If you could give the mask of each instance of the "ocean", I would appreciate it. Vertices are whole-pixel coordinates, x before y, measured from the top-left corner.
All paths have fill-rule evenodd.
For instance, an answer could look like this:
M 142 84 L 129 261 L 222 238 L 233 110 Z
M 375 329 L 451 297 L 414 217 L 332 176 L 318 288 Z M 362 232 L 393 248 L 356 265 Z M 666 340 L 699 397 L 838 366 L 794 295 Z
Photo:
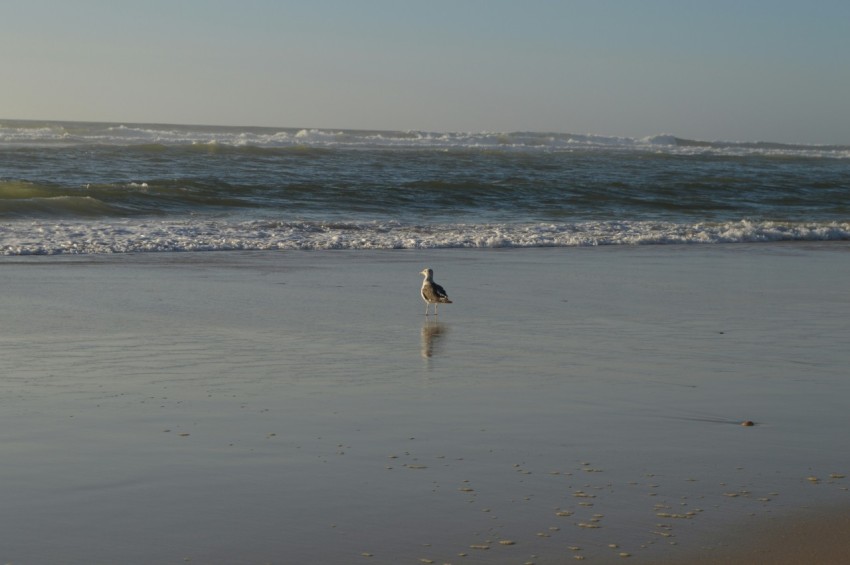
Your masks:
M 556 133 L 449 133 L 414 131 L 376 131 L 0 120 L 0 253 L 7 255 L 298 249 L 303 250 L 348 249 L 517 248 L 619 245 L 850 240 L 850 146 L 800 145 L 759 142 L 697 141 L 665 134 L 641 139 Z

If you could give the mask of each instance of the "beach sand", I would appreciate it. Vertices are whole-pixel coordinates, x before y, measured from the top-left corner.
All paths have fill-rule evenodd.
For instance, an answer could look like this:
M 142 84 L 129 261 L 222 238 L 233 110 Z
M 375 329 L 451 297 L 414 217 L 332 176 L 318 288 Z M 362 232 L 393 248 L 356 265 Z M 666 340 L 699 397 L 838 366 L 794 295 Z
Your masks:
M 850 245 L 799 244 L 354 252 L 244 252 L 0 258 L 2 325 L 0 332 L 0 560 L 14 564 L 321 563 L 551 564 L 556 563 L 847 563 L 850 451 L 848 444 Z M 431 267 L 454 303 L 440 308 L 439 322 L 425 318 L 418 291 L 423 267 Z

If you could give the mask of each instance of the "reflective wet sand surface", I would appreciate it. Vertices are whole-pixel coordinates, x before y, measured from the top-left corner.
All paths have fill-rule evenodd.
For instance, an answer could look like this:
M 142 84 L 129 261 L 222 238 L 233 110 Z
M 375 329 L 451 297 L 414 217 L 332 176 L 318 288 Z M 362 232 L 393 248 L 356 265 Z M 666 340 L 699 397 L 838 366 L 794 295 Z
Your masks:
M 847 346 L 849 247 L 841 244 L 348 253 L 209 253 L 119 256 L 2 258 L 0 405 L 1 558 L 11 563 L 543 563 L 682 562 L 746 562 L 755 552 L 788 546 L 840 552 L 842 540 L 823 524 L 846 524 L 850 463 L 846 440 L 850 355 Z M 433 266 L 454 303 L 441 308 L 438 320 L 423 317 L 419 270 Z

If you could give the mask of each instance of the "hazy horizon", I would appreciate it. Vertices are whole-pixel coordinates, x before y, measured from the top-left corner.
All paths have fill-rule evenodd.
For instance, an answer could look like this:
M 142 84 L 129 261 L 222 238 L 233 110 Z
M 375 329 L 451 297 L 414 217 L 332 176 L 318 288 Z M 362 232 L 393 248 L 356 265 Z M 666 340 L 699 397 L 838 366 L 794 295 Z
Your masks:
M 383 0 L 300 3 L 257 0 L 236 4 L 216 0 L 173 3 L 157 0 L 134 6 L 97 0 L 35 0 L 22 4 L 0 4 L 0 18 L 11 25 L 0 37 L 0 58 L 7 87 L 0 94 L 0 116 L 8 120 L 63 121 L 323 129 L 458 132 L 549 132 L 639 138 L 667 134 L 686 139 L 829 145 L 850 145 L 850 72 L 845 60 L 850 44 L 844 23 L 850 19 L 850 4 L 830 0 L 813 4 L 783 0 L 766 7 L 725 1 L 700 6 L 661 0 L 642 2 L 528 2 L 479 1 L 419 3 Z

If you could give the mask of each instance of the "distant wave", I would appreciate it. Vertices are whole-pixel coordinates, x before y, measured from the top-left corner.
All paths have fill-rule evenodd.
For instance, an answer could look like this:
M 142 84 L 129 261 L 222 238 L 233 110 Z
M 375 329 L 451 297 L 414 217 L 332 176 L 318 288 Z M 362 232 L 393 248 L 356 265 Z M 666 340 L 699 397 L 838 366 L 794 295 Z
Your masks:
M 124 217 L 147 215 L 159 216 L 170 213 L 178 214 L 219 208 L 238 209 L 251 205 L 238 190 L 231 192 L 229 183 L 191 179 L 178 179 L 146 182 L 122 182 L 106 184 L 90 184 L 80 187 L 70 187 L 44 182 L 38 183 L 16 180 L 0 180 L 0 218 L 64 218 L 70 220 L 75 218 Z
M 748 243 L 791 241 L 850 241 L 850 223 L 826 222 L 759 222 L 743 220 L 733 222 L 684 224 L 660 222 L 591 222 L 556 224 L 470 224 L 412 225 L 395 222 L 299 222 L 137 221 L 107 222 L 12 222 L 0 226 L 0 255 L 38 255 L 249 250 L 345 250 L 570 247 L 613 245 Z
M 532 151 L 582 151 L 605 150 L 640 151 L 675 154 L 761 155 L 850 159 L 850 145 L 810 145 L 763 142 L 705 141 L 687 139 L 668 134 L 637 138 L 584 134 L 533 132 L 457 132 L 389 131 L 173 125 L 165 124 L 123 124 L 71 122 L 46 122 L 6 120 L 0 122 L 0 146 L 31 145 L 133 145 L 168 146 L 179 145 L 207 147 L 284 149 L 293 148 L 465 150 Z

